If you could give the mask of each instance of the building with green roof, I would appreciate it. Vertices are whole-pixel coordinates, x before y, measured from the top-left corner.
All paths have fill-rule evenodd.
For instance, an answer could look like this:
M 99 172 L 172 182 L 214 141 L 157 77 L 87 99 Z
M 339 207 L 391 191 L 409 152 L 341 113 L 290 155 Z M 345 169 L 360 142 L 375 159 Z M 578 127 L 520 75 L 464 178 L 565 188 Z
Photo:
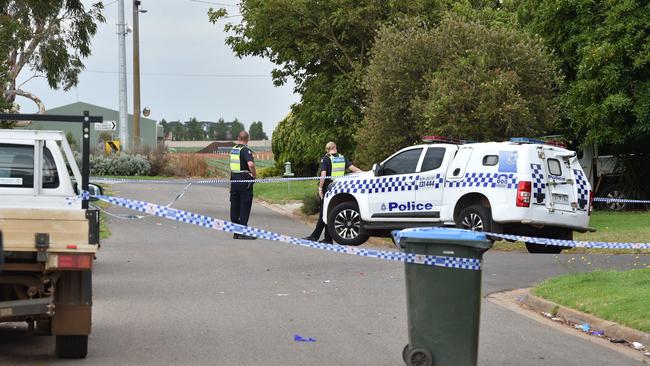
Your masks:
M 91 146 L 99 146 L 102 141 L 101 134 L 110 134 L 113 140 L 119 140 L 119 112 L 111 109 L 82 102 L 78 102 L 71 104 L 50 109 L 46 111 L 47 114 L 70 115 L 82 115 L 86 110 L 92 115 L 98 115 L 103 117 L 104 121 L 116 121 L 117 128 L 113 131 L 97 131 L 95 127 L 91 125 L 91 137 L 90 135 Z M 63 131 L 67 134 L 69 132 L 73 135 L 77 146 L 81 146 L 81 127 L 78 123 L 55 122 L 39 122 L 35 121 L 25 128 L 35 130 L 52 130 Z M 151 148 L 155 148 L 157 143 L 157 121 L 142 117 L 140 118 L 141 132 L 141 146 L 146 146 Z M 129 126 L 133 126 L 133 115 L 129 114 L 128 119 Z M 130 135 L 132 139 L 133 134 L 131 131 Z

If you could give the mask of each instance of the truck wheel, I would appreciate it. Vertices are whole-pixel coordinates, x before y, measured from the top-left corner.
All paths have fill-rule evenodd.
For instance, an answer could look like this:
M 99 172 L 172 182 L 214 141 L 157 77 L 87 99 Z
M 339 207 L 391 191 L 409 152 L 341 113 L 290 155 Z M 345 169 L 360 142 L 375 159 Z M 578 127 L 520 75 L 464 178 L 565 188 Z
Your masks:
M 492 232 L 492 228 L 493 226 L 491 214 L 489 209 L 481 205 L 470 205 L 462 210 L 459 215 L 456 224 L 458 228 L 474 231 L 487 232 Z
M 85 358 L 87 354 L 88 342 L 88 336 L 86 335 L 80 336 L 76 335 L 74 336 L 56 336 L 56 353 L 57 357 L 61 358 L 76 359 L 80 359 Z
M 356 202 L 348 201 L 336 206 L 329 216 L 327 228 L 333 240 L 338 243 L 344 245 L 358 246 L 366 242 L 369 237 L 364 231 L 362 226 L 361 217 L 358 206 Z
M 412 349 L 408 351 L 406 362 L 406 366 L 433 366 L 433 358 L 431 353 L 429 350 L 422 348 L 415 348 L 417 349 Z
M 569 249 L 572 247 L 561 246 L 545 245 L 530 243 L 525 243 L 527 249 L 529 253 L 540 254 L 559 254 L 565 249 Z M 573 240 L 573 230 L 557 230 L 559 231 L 554 231 L 545 236 L 552 239 Z

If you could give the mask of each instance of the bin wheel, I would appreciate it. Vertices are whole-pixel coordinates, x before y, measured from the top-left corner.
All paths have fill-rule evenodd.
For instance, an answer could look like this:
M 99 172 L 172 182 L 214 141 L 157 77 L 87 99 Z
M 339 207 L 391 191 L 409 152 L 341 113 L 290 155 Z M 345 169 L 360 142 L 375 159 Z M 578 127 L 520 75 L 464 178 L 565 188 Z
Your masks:
M 409 349 L 409 344 L 405 345 L 402 354 L 403 360 L 406 364 L 408 355 Z
M 429 350 L 421 348 L 416 348 L 408 351 L 406 362 L 406 366 L 433 366 L 433 360 L 431 352 Z

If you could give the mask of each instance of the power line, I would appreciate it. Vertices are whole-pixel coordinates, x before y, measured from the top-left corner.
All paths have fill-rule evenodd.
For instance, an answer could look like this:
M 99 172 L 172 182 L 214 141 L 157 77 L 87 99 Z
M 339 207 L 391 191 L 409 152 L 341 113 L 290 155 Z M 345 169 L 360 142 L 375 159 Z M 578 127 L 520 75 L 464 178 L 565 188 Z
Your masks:
M 142 72 L 139 74 L 150 76 L 173 77 L 203 77 L 226 78 L 268 78 L 272 75 L 264 74 L 202 74 L 180 73 L 162 73 Z M 118 71 L 98 70 L 83 70 L 88 73 L 107 74 L 118 74 Z M 128 73 L 132 75 L 132 72 Z
M 213 5 L 225 6 L 234 7 L 239 7 L 239 5 L 237 4 L 233 4 L 214 2 L 202 0 L 187 0 L 191 2 L 192 2 L 208 4 Z

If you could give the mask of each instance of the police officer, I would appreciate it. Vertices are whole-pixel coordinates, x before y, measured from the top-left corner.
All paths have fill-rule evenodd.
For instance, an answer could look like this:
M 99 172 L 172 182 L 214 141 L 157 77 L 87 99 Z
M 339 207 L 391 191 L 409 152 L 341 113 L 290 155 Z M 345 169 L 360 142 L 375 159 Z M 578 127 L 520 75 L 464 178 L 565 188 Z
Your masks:
M 253 198 L 253 183 L 237 182 L 239 180 L 246 180 L 255 179 L 256 175 L 256 171 L 253 154 L 247 145 L 249 138 L 249 134 L 245 131 L 241 131 L 238 136 L 238 143 L 232 149 L 230 153 L 231 186 L 230 193 L 230 200 L 231 204 L 230 211 L 230 217 L 232 222 L 243 225 L 247 225 L 251 210 Z M 238 234 L 234 234 L 233 239 L 242 239 L 253 240 L 257 237 Z
M 330 141 L 325 146 L 326 153 L 322 158 L 319 172 L 319 176 L 322 177 L 330 176 L 334 178 L 344 176 L 346 169 L 348 169 L 353 172 L 360 172 L 361 170 L 355 166 L 347 159 L 342 155 L 338 153 L 336 144 Z M 333 180 L 329 179 L 320 179 L 318 191 L 321 202 L 321 206 L 319 218 L 316 226 L 313 232 L 307 237 L 305 239 L 313 241 L 317 241 L 320 237 L 322 231 L 325 231 L 323 243 L 332 243 L 331 237 L 323 221 L 323 202 L 324 196 Z

